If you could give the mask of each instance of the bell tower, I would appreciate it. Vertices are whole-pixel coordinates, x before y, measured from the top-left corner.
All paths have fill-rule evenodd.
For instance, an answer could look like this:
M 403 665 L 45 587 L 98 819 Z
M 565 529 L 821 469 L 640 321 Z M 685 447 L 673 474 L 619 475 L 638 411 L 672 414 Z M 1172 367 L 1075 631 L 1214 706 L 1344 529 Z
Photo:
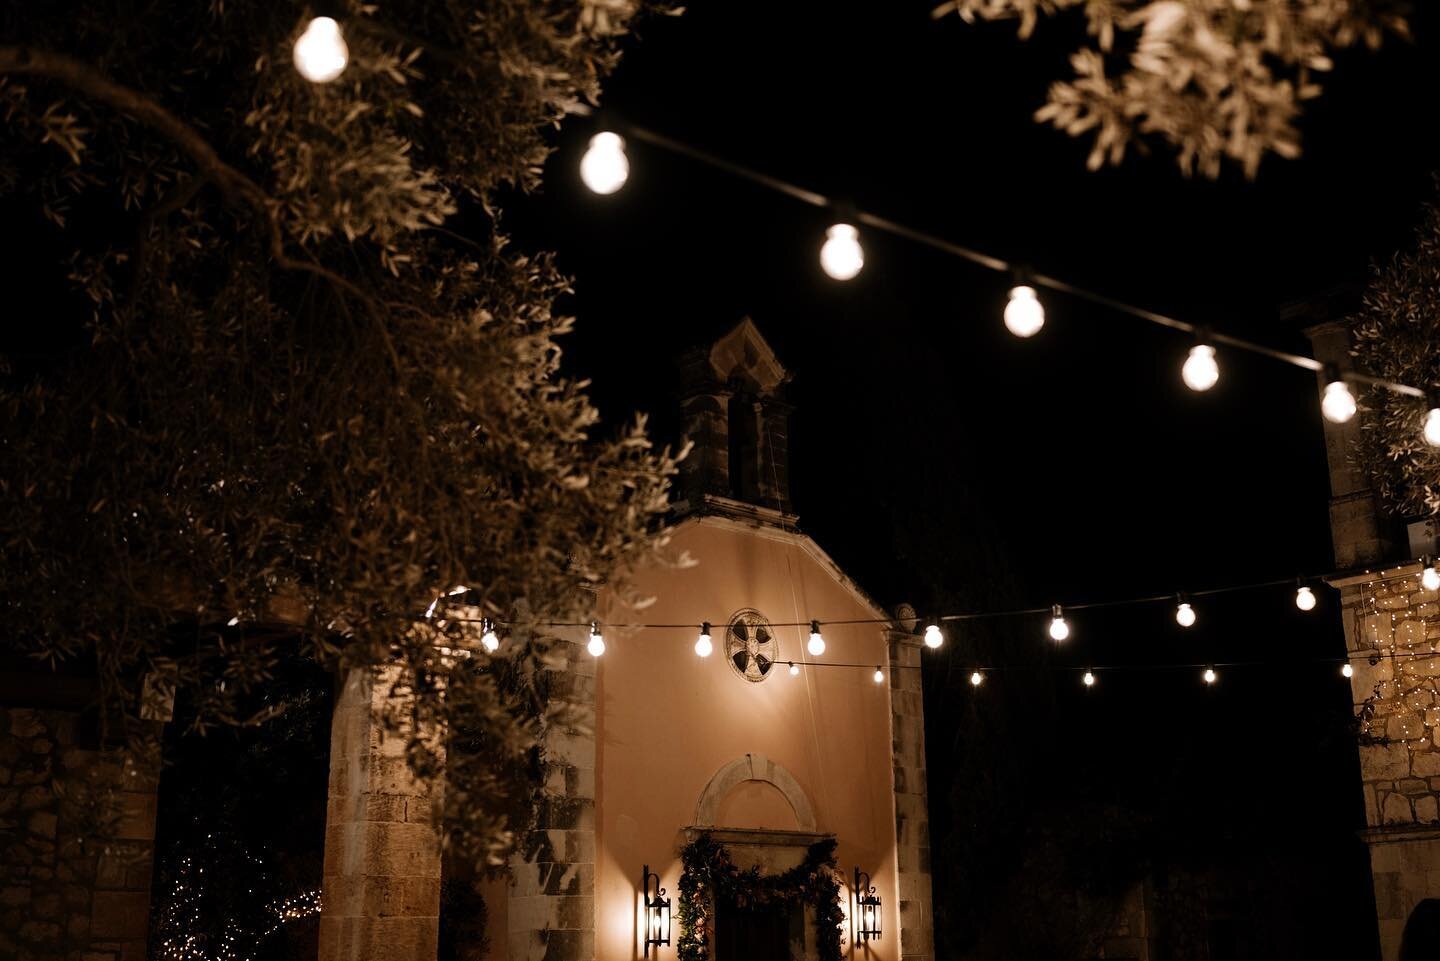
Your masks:
M 681 466 L 681 502 L 677 505 L 680 515 L 725 513 L 782 525 L 793 524 L 789 491 L 788 462 L 788 424 L 791 407 L 785 400 L 785 388 L 791 377 L 748 317 L 714 343 L 688 351 L 680 360 L 682 392 L 680 400 L 684 433 L 695 446 Z

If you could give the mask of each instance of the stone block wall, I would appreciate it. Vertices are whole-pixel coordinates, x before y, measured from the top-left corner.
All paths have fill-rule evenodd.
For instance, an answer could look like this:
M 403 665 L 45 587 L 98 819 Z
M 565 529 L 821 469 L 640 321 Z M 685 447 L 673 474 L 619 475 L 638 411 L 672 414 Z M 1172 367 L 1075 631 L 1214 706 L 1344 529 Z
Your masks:
M 511 861 L 512 876 L 506 913 L 508 961 L 589 961 L 595 957 L 595 877 L 596 855 L 595 800 L 596 770 L 596 663 L 578 636 L 555 642 L 551 686 L 552 697 L 567 703 L 567 723 L 552 725 L 544 734 L 545 796 L 537 825 Z
M 902 630 L 887 631 L 889 655 L 894 793 L 896 820 L 898 893 L 898 926 L 902 961 L 929 961 L 933 956 L 933 915 L 923 702 L 920 667 L 923 646 L 918 636 Z
M 1383 961 L 1400 959 L 1401 936 L 1407 919 L 1422 899 L 1440 897 L 1440 593 L 1422 590 L 1419 564 L 1409 563 L 1331 581 L 1341 591 L 1346 643 L 1353 667 L 1352 692 L 1361 721 L 1360 761 L 1369 846 Z
M 24 961 L 144 961 L 151 889 L 159 754 L 123 763 L 117 753 L 79 744 L 80 715 L 72 711 L 0 707 L 0 891 L 0 957 Z

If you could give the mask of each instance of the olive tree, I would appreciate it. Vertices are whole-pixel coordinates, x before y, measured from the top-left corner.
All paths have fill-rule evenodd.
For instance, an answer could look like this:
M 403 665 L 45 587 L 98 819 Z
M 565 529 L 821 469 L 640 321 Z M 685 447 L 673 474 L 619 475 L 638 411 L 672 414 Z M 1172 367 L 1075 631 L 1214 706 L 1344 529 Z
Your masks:
M 1264 157 L 1272 153 L 1292 159 L 1301 153 L 1301 138 L 1297 125 L 1304 102 L 1319 96 L 1336 52 L 1361 43 L 1376 50 L 1387 35 L 1408 36 L 1406 0 L 948 0 L 934 10 L 936 17 L 957 14 L 967 21 L 1017 19 L 1021 37 L 1030 37 L 1041 18 L 1067 12 L 1083 13 L 1090 42 L 1071 55 L 1072 78 L 1055 81 L 1035 117 L 1071 135 L 1091 137 L 1090 169 L 1121 162 L 1128 148 L 1154 139 L 1175 152 L 1182 172 L 1217 178 L 1226 160 L 1241 166 L 1246 176 L 1254 178 Z
M 0 203 L 44 215 L 47 231 L 8 240 L 63 258 L 65 284 L 8 291 L 8 324 L 64 331 L 48 356 L 7 359 L 0 388 L 0 608 L 6 640 L 46 664 L 90 669 L 100 678 L 111 732 L 135 731 L 140 691 L 183 696 L 197 727 L 258 723 L 278 707 L 264 692 L 279 658 L 302 654 L 346 670 L 398 665 L 409 695 L 410 759 L 422 777 L 437 773 L 436 747 L 423 733 L 453 724 L 488 761 L 449 771 L 450 836 L 480 861 L 504 855 L 526 790 L 545 713 L 546 622 L 583 620 L 599 586 L 631 600 L 626 573 L 665 554 L 667 493 L 677 456 L 652 449 L 642 421 L 604 432 L 582 382 L 562 376 L 559 340 L 573 324 L 556 306 L 569 288 L 548 254 L 514 251 L 499 226 L 504 190 L 534 190 L 559 121 L 593 103 L 644 0 L 422 0 L 382 5 L 348 0 L 321 12 L 299 3 L 220 0 L 58 4 L 0 1 Z M 292 44 L 318 11 L 338 19 L 349 49 L 349 66 L 329 84 L 306 81 L 292 65 Z M 502 648 L 492 659 L 478 643 L 480 617 L 501 620 Z

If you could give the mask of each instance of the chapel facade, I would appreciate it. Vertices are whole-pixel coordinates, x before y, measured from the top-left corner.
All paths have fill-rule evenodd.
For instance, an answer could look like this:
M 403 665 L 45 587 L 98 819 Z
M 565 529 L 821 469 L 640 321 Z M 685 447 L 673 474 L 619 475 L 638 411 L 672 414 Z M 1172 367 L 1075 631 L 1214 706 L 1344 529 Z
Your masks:
M 586 723 L 546 733 L 546 801 L 537 826 L 510 864 L 510 877 L 484 886 L 490 961 L 623 961 L 696 957 L 721 961 L 927 960 L 934 956 L 919 638 L 912 610 L 883 611 L 798 526 L 789 497 L 787 371 L 748 318 L 717 341 L 682 358 L 684 431 L 695 444 L 678 484 L 674 546 L 697 563 L 640 572 L 636 586 L 659 600 L 643 614 L 647 623 L 696 625 L 692 628 L 604 628 L 607 650 L 598 659 L 586 653 L 586 630 L 560 639 L 566 666 L 558 686 Z M 345 684 L 335 714 L 320 950 L 321 961 L 379 961 L 435 958 L 441 867 L 428 790 L 414 782 L 377 716 L 384 679 L 354 677 Z M 603 592 L 596 600 L 595 621 L 631 619 Z M 826 649 L 817 657 L 807 650 L 812 621 L 818 621 Z M 698 657 L 695 644 L 708 620 L 713 653 Z

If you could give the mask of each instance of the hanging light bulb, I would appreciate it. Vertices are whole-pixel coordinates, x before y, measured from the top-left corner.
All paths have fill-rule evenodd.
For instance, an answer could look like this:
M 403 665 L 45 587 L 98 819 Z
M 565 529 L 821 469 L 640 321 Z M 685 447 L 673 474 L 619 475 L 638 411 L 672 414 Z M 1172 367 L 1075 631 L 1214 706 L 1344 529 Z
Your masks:
M 696 655 L 702 658 L 709 657 L 713 651 L 713 645 L 711 633 L 711 626 L 710 622 L 703 622 L 700 633 L 694 647 Z
M 811 620 L 810 633 L 807 645 L 807 649 L 811 656 L 819 657 L 824 654 L 826 647 L 826 643 L 820 630 L 820 626 L 818 620 Z
M 623 138 L 612 131 L 603 131 L 592 136 L 587 149 L 581 160 L 580 173 L 582 181 L 594 193 L 605 195 L 617 192 L 628 180 L 629 166 Z
M 494 628 L 493 622 L 486 618 L 482 618 L 482 634 L 481 643 L 486 652 L 493 653 L 498 650 L 499 644 L 499 640 Z
M 600 657 L 606 652 L 606 644 L 598 626 L 598 622 L 592 622 L 592 626 L 587 648 L 588 652 L 594 657 Z
M 1427 405 L 1428 411 L 1424 421 L 1423 432 L 1424 439 L 1428 445 L 1440 447 L 1440 390 L 1431 389 L 1427 394 Z
M 981 685 L 985 679 L 983 673 L 976 669 L 970 676 L 970 682 L 973 686 L 977 687 Z
M 1301 582 L 1297 588 L 1295 603 L 1299 610 L 1307 612 L 1312 610 L 1316 607 L 1317 600 L 1311 588 Z
M 932 649 L 937 649 L 943 645 L 943 636 L 938 624 L 932 623 L 926 627 L 924 635 L 924 642 L 926 646 Z
M 790 676 L 794 677 L 800 675 L 800 669 L 798 665 L 793 662 L 789 662 L 789 666 L 788 668 Z
M 1422 559 L 1423 568 L 1421 576 L 1421 587 L 1428 592 L 1440 591 L 1440 568 L 1427 556 Z
M 1018 284 L 1009 291 L 1009 300 L 1004 312 L 1004 323 L 1008 330 L 1018 337 L 1027 338 L 1033 336 L 1043 327 L 1045 319 L 1044 309 L 1038 298 L 1035 288 L 1026 284 Z
M 1202 678 L 1207 685 L 1213 685 L 1216 681 L 1218 676 L 1213 667 L 1207 667 L 1202 674 Z
M 826 239 L 820 250 L 820 260 L 822 268 L 827 275 L 836 280 L 845 281 L 856 277 L 864 266 L 864 254 L 858 239 L 858 230 L 851 224 L 842 222 L 831 225 L 826 232 Z
M 1087 688 L 1095 686 L 1096 678 L 1092 671 L 1087 670 L 1082 677 L 1082 682 Z
M 348 63 L 348 48 L 338 21 L 324 16 L 312 19 L 295 42 L 293 49 L 293 61 L 297 70 L 305 79 L 315 83 L 326 83 L 334 80 L 343 72 Z
M 1343 677 L 1348 679 L 1354 676 L 1354 668 L 1348 661 L 1341 667 L 1341 673 Z
M 882 669 L 878 666 L 874 670 L 873 679 L 874 683 L 879 684 L 883 683 L 884 677 Z
M 1343 424 L 1352 419 L 1357 411 L 1357 405 L 1348 385 L 1335 365 L 1325 365 L 1323 374 L 1326 382 L 1321 402 L 1323 417 L 1332 423 Z
M 1061 605 L 1052 605 L 1052 619 L 1049 626 L 1049 635 L 1055 642 L 1064 642 L 1070 636 L 1070 627 L 1064 617 Z
M 1191 627 L 1196 623 L 1197 617 L 1192 605 L 1185 600 L 1182 594 L 1177 599 L 1177 607 L 1175 615 L 1176 622 L 1181 626 L 1185 628 Z
M 1202 339 L 1192 347 L 1182 369 L 1182 380 L 1192 390 L 1198 392 L 1208 391 L 1217 383 L 1220 376 L 1215 349 Z

